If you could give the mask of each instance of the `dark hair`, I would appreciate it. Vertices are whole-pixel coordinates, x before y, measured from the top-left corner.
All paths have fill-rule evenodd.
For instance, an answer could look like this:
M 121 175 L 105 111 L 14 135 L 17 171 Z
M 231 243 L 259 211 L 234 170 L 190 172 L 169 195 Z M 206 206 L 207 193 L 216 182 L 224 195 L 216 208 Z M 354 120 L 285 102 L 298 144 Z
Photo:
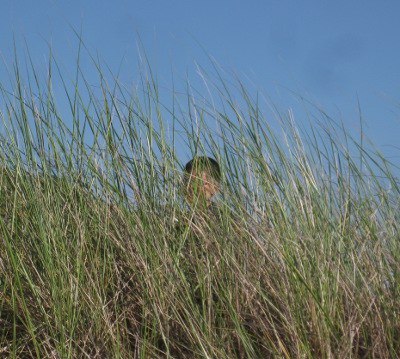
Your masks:
M 221 172 L 220 167 L 217 161 L 214 159 L 210 157 L 202 156 L 196 156 L 185 165 L 184 171 L 186 175 L 188 175 L 194 170 L 205 171 L 209 173 L 214 180 L 220 181 L 221 177 Z

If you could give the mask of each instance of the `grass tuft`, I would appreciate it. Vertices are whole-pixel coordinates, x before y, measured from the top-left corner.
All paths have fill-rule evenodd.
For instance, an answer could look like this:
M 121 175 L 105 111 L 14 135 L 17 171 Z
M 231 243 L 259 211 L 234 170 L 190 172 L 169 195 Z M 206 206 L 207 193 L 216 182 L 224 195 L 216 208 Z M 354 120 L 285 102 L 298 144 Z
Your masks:
M 11 88 L 0 84 L 3 107 L 0 113 L 2 124 L 0 158 L 0 354 L 5 357 L 98 358 L 395 358 L 400 351 L 400 309 L 399 182 L 392 164 L 370 145 L 361 133 L 361 141 L 351 137 L 342 124 L 336 122 L 321 110 L 314 110 L 320 124 L 301 132 L 292 115 L 273 114 L 280 130 L 274 130 L 262 111 L 259 97 L 253 98 L 241 81 L 216 68 L 216 76 L 200 75 L 207 85 L 208 98 L 188 85 L 186 95 L 172 94 L 172 105 L 163 104 L 157 81 L 150 67 L 144 69 L 136 91 L 128 91 L 93 59 L 100 81 L 100 89 L 92 89 L 78 61 L 75 80 L 70 80 L 53 59 L 43 82 L 30 60 L 25 74 L 16 61 Z M 217 218 L 185 203 L 181 183 L 183 154 L 213 156 L 220 162 L 223 176 L 221 193 L 216 200 L 221 211 Z M 62 86 L 68 109 L 68 123 L 57 107 L 53 81 Z

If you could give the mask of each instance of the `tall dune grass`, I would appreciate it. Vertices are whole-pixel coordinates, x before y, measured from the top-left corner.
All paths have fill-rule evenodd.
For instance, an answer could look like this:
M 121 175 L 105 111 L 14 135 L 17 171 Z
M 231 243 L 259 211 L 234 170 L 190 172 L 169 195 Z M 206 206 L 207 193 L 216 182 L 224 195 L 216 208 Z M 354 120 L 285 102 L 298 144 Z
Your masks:
M 399 182 L 392 164 L 364 141 L 352 138 L 344 126 L 315 109 L 319 124 L 300 132 L 292 114 L 274 113 L 281 127 L 274 130 L 261 108 L 259 98 L 253 97 L 241 81 L 218 70 L 213 79 L 204 77 L 212 97 L 197 92 L 188 85 L 186 95 L 171 94 L 172 103 L 161 103 L 159 87 L 150 67 L 143 69 L 137 91 L 126 90 L 117 79 L 109 80 L 96 61 L 101 87 L 94 92 L 79 65 L 73 81 L 52 60 L 45 82 L 36 72 L 33 63 L 28 61 L 26 72 L 16 61 L 10 87 L 1 83 L 2 125 L 0 159 L 0 355 L 5 357 L 70 358 L 396 358 L 400 350 L 400 307 Z M 223 175 L 222 191 L 217 200 L 224 216 L 217 222 L 185 204 L 181 181 L 183 152 L 193 155 L 211 155 L 220 162 Z M 60 113 L 53 90 L 53 78 L 64 87 L 70 110 Z

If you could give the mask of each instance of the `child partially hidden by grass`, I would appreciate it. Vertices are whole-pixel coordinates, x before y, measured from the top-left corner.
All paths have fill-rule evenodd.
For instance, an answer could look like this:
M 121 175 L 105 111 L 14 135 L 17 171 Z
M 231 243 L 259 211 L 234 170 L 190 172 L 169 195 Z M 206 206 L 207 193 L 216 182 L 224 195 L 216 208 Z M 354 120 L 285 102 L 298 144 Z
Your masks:
M 207 246 L 207 242 L 211 239 L 210 236 L 216 227 L 221 227 L 222 214 L 220 206 L 212 199 L 219 193 L 221 178 L 221 172 L 219 164 L 212 158 L 204 156 L 196 156 L 187 163 L 184 168 L 183 175 L 182 187 L 185 203 L 180 216 L 174 218 L 174 232 L 179 238 L 178 242 L 183 241 L 186 247 L 190 241 L 186 238 L 194 236 L 196 244 L 201 247 Z
M 223 218 L 222 204 L 214 200 L 215 196 L 219 193 L 221 185 L 221 170 L 217 161 L 211 157 L 201 156 L 196 156 L 185 165 L 184 170 L 183 182 L 185 197 L 185 201 L 188 206 L 189 212 L 189 222 L 193 225 L 191 226 L 198 235 L 203 230 L 199 227 L 220 226 Z
M 186 201 L 194 218 L 194 224 L 196 228 L 196 219 L 200 222 L 205 221 L 210 225 L 220 227 L 227 221 L 237 225 L 241 220 L 233 208 L 219 201 L 213 200 L 220 192 L 221 184 L 221 170 L 217 161 L 211 157 L 201 156 L 196 156 L 185 165 L 184 170 L 184 178 L 183 182 L 186 196 Z M 245 220 L 251 220 L 249 217 Z
M 221 173 L 219 165 L 213 158 L 201 156 L 203 157 L 195 157 L 186 164 L 184 170 L 184 182 L 187 192 L 187 201 L 193 206 L 198 206 L 201 208 L 210 208 L 212 205 L 212 199 L 218 192 L 220 187 Z

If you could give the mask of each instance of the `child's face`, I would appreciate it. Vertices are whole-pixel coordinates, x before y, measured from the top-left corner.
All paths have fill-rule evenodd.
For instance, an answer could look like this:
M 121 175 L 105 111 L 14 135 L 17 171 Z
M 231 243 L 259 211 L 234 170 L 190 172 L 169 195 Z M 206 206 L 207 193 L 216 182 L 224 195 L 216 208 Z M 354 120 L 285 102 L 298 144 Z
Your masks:
M 205 171 L 199 171 L 193 170 L 190 175 L 188 183 L 188 198 L 190 202 L 194 199 L 201 199 L 206 200 L 208 203 L 211 199 L 218 191 L 219 184 Z

